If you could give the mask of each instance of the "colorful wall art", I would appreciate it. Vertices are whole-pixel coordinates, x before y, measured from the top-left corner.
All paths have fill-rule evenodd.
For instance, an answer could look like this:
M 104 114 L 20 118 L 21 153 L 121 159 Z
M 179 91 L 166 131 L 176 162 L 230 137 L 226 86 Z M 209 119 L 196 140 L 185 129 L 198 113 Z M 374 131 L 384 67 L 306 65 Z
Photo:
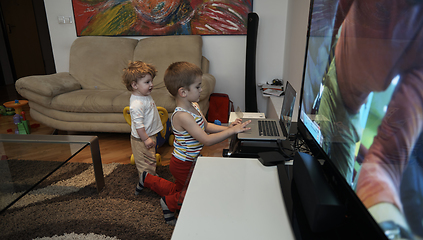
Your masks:
M 143 36 L 166 35 L 238 35 L 247 33 L 247 21 L 248 13 L 252 11 L 252 4 L 253 0 L 152 0 L 72 0 L 77 36 Z

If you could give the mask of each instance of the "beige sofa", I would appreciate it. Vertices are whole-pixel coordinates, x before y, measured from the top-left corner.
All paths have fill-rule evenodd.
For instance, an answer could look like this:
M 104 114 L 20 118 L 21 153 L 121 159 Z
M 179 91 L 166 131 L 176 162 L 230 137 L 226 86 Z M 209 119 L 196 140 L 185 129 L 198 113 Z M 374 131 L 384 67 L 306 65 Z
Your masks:
M 197 35 L 185 35 L 181 36 L 165 36 L 144 38 L 140 40 L 118 37 L 80 37 L 75 40 L 70 49 L 70 61 L 69 72 L 64 72 L 48 75 L 24 77 L 15 82 L 15 87 L 19 94 L 29 100 L 30 112 L 31 117 L 43 124 L 60 130 L 71 131 L 106 132 L 130 132 L 130 128 L 123 116 L 123 108 L 129 105 L 130 93 L 121 82 L 121 77 L 124 69 L 130 61 L 139 60 L 153 64 L 158 70 L 157 75 L 153 81 L 154 85 L 152 96 L 157 106 L 165 107 L 168 112 L 172 112 L 176 106 L 174 99 L 168 92 L 163 81 L 164 72 L 171 63 L 179 61 L 187 61 L 193 63 L 202 68 L 203 74 L 202 91 L 199 104 L 204 114 L 208 111 L 210 94 L 213 92 L 216 80 L 212 75 L 208 74 L 209 61 L 202 54 L 202 37 Z

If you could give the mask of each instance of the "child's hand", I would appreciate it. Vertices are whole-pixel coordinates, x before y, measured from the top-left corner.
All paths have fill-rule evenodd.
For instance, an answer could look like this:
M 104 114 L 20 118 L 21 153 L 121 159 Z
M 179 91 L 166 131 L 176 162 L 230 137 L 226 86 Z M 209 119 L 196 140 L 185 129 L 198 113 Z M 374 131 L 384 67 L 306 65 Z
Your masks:
M 149 149 L 153 147 L 155 147 L 154 141 L 150 138 L 147 138 L 144 142 L 145 145 L 147 149 Z
M 235 130 L 235 133 L 238 133 L 246 131 L 252 129 L 248 127 L 246 127 L 250 122 L 251 124 L 251 120 L 249 120 L 244 122 L 233 126 L 232 129 Z
M 236 120 L 232 122 L 229 126 L 230 127 L 232 127 L 242 123 L 242 120 L 240 118 L 236 118 L 238 119 L 234 119 Z

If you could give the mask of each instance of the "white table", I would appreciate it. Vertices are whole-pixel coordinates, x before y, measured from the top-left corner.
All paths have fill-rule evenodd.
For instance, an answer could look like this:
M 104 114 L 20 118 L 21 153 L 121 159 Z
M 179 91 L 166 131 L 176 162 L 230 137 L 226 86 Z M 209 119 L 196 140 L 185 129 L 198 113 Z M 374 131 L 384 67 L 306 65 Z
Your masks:
M 172 236 L 172 240 L 207 239 L 215 240 L 220 239 L 256 239 L 295 239 L 293 234 L 285 207 L 281 192 L 276 166 L 270 167 L 263 166 L 257 159 L 241 158 L 231 158 L 199 157 L 189 186 Z

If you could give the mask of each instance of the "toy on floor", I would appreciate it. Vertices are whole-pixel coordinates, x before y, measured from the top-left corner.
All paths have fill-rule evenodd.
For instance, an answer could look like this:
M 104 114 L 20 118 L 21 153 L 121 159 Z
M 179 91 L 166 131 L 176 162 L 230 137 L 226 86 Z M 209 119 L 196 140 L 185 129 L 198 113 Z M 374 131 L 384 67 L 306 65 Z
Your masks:
M 0 114 L 6 116 L 10 116 L 15 114 L 15 110 L 13 108 L 9 108 L 5 107 L 2 105 L 0 107 Z
M 15 100 L 13 101 L 5 102 L 3 105 L 7 108 L 13 108 L 16 115 L 17 114 L 21 114 L 23 106 L 26 106 L 24 105 L 28 104 L 28 100 Z
M 173 146 L 174 136 L 172 133 L 172 130 L 170 122 L 168 117 L 168 113 L 166 109 L 162 107 L 157 107 L 161 120 L 163 127 L 163 128 L 157 136 L 157 143 L 155 148 L 156 152 L 156 161 L 158 166 L 161 165 L 161 155 L 157 152 L 158 148 L 162 146 L 166 141 L 171 146 Z M 128 124 L 131 125 L 131 121 L 130 112 L 129 106 L 128 106 L 124 108 L 123 113 L 125 119 Z M 130 160 L 131 164 L 135 164 L 134 157 L 132 154 Z
M 15 134 L 30 134 L 30 127 L 29 122 L 30 121 L 26 120 L 25 113 L 23 110 L 21 113 L 21 115 L 17 114 L 14 115 L 13 120 L 16 126 Z

